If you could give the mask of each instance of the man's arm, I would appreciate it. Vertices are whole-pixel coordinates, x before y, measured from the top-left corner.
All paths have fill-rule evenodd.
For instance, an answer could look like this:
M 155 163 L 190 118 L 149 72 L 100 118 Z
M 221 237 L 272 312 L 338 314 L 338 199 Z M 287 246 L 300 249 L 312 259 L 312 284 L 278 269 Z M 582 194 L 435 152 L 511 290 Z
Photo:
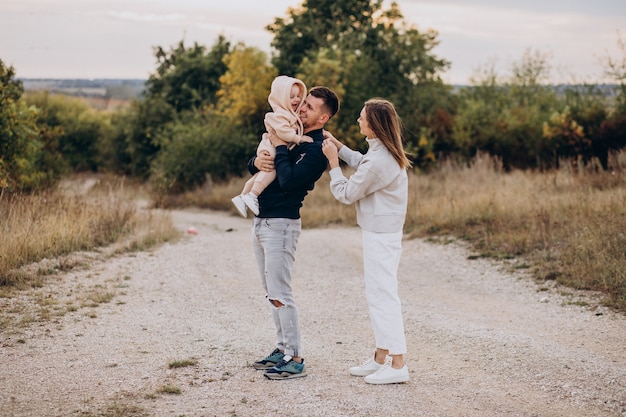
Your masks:
M 256 155 L 252 157 L 251 157 L 247 164 L 247 168 L 250 174 L 253 175 L 260 171 L 259 170 L 256 166 L 255 164 L 257 156 Z
M 274 168 L 274 159 L 268 152 L 264 151 L 260 155 L 254 156 L 248 161 L 247 167 L 249 172 L 253 175 L 260 171 L 271 172 Z

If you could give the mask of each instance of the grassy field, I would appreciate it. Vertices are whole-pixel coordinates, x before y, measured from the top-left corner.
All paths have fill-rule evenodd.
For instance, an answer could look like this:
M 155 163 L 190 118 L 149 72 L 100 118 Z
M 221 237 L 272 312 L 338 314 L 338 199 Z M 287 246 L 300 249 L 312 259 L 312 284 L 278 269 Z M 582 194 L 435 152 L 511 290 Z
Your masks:
M 626 313 L 626 153 L 622 152 L 611 159 L 611 170 L 603 171 L 594 165 L 585 167 L 573 162 L 563 162 L 559 170 L 548 172 L 516 171 L 504 172 L 497 160 L 479 155 L 469 166 L 446 162 L 429 174 L 409 174 L 409 205 L 405 227 L 408 238 L 422 237 L 442 242 L 457 238 L 469 242 L 475 256 L 499 259 L 516 259 L 516 268 L 528 268 L 537 280 L 555 282 L 566 287 L 597 291 L 603 294 L 603 304 Z M 308 228 L 336 225 L 356 225 L 354 207 L 340 204 L 331 196 L 328 185 L 328 175 L 324 175 L 306 201 L 302 213 L 303 227 Z M 245 178 L 220 185 L 209 185 L 198 191 L 179 196 L 163 203 L 176 206 L 191 205 L 236 213 L 229 200 L 242 188 Z
M 573 162 L 562 163 L 559 170 L 548 172 L 516 171 L 504 173 L 497 160 L 481 155 L 466 166 L 448 162 L 428 174 L 411 173 L 409 179 L 409 206 L 405 226 L 407 238 L 425 238 L 444 243 L 458 238 L 468 242 L 474 257 L 514 260 L 515 268 L 527 268 L 537 280 L 554 282 L 565 287 L 596 291 L 603 294 L 603 304 L 626 313 L 626 152 L 612 157 L 610 171 L 603 171 L 594 166 L 583 167 Z M 125 240 L 122 250 L 140 249 L 174 238 L 176 234 L 168 215 L 137 210 L 138 185 L 129 187 L 119 180 L 99 180 L 88 192 L 71 195 L 65 190 L 27 197 L 0 197 L 0 287 L 14 287 L 31 283 L 36 279 L 32 272 L 26 273 L 23 267 L 46 258 L 58 258 L 56 269 L 72 267 L 62 260 L 64 255 L 96 248 Z M 354 207 L 340 204 L 331 196 L 328 185 L 329 177 L 324 175 L 306 201 L 302 213 L 304 228 L 356 225 Z M 229 198 L 239 193 L 246 177 L 221 184 L 208 184 L 201 189 L 181 195 L 160 199 L 157 204 L 162 207 L 178 207 L 193 206 L 236 213 Z M 38 270 L 35 275 L 42 275 L 48 272 Z
M 73 268 L 72 262 L 67 260 L 64 256 L 80 251 L 89 251 L 115 243 L 120 245 L 119 251 L 139 250 L 167 240 L 173 239 L 177 234 L 168 215 L 155 212 L 137 210 L 137 187 L 126 187 L 121 179 L 92 178 L 84 182 L 63 182 L 59 189 L 33 195 L 1 196 L 0 204 L 0 287 L 11 288 L 33 285 L 39 277 L 60 270 Z M 53 267 L 32 270 L 23 268 L 45 259 L 57 259 Z
M 478 158 L 469 168 L 447 165 L 431 175 L 414 177 L 411 186 L 411 207 L 407 219 L 407 231 L 412 236 L 456 236 L 470 242 L 477 256 L 496 258 L 523 258 L 537 280 L 552 280 L 571 288 L 599 291 L 605 295 L 604 304 L 626 312 L 626 155 L 622 154 L 612 160 L 612 170 L 608 172 L 587 168 L 579 168 L 574 164 L 563 164 L 559 170 L 548 173 L 521 171 L 504 173 L 496 162 L 488 158 Z

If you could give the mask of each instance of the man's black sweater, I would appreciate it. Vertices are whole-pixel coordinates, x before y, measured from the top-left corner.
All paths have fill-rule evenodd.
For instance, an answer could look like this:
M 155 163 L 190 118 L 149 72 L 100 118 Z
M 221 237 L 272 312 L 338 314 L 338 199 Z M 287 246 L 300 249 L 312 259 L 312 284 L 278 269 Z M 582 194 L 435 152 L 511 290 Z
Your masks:
M 321 146 L 324 139 L 322 128 L 305 133 L 315 141 L 313 143 L 304 142 L 289 150 L 286 145 L 277 146 L 274 162 L 277 174 L 276 179 L 258 196 L 259 206 L 259 218 L 284 218 L 297 219 L 301 217 L 299 211 L 302 206 L 303 201 L 308 192 L 314 188 L 314 184 L 321 176 L 327 167 L 327 158 L 322 154 Z M 259 171 L 254 165 L 256 157 L 252 157 L 248 163 L 248 170 L 253 175 Z

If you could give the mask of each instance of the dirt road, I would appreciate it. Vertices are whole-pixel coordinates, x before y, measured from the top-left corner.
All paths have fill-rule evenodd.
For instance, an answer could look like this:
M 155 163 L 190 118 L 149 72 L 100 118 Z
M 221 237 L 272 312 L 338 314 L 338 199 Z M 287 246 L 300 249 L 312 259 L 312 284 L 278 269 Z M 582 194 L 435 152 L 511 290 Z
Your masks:
M 460 244 L 439 245 L 417 240 L 405 241 L 400 273 L 400 287 L 409 352 L 410 383 L 390 386 L 369 386 L 346 370 L 371 355 L 374 347 L 362 284 L 360 229 L 354 228 L 305 230 L 300 238 L 295 269 L 295 292 L 302 320 L 304 353 L 309 376 L 291 381 L 269 381 L 248 365 L 273 349 L 273 326 L 257 275 L 250 242 L 250 220 L 216 212 L 173 212 L 176 226 L 185 231 L 191 225 L 200 232 L 151 251 L 117 256 L 52 280 L 43 290 L 61 302 L 78 288 L 93 288 L 114 294 L 112 300 L 95 307 L 85 306 L 61 316 L 0 334 L 0 416 L 395 416 L 495 416 L 626 416 L 626 318 L 602 308 L 593 309 L 573 303 L 578 298 L 560 295 L 558 288 L 540 292 L 531 279 L 485 260 L 468 260 L 468 253 Z M 188 361 L 196 364 L 172 368 L 176 361 Z

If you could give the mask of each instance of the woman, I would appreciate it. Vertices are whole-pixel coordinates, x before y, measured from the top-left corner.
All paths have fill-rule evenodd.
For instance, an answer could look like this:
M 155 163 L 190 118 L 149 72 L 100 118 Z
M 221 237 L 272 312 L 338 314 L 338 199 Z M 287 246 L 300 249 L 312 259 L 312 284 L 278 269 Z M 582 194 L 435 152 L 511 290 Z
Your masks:
M 376 384 L 400 383 L 409 381 L 409 372 L 404 360 L 406 345 L 400 299 L 397 290 L 397 275 L 402 249 L 402 238 L 408 198 L 407 169 L 412 166 L 403 149 L 401 133 L 401 122 L 392 103 L 383 99 L 370 99 L 365 104 L 358 119 L 361 134 L 365 135 L 369 148 L 365 155 L 350 149 L 326 131 L 322 149 L 330 164 L 331 191 L 336 199 L 345 204 L 355 203 L 358 223 L 362 230 L 365 291 L 376 342 L 376 349 L 373 357 L 365 361 L 362 365 L 350 368 L 350 374 L 357 376 L 364 376 L 367 383 Z M 344 176 L 339 165 L 339 158 L 356 171 L 349 179 Z

